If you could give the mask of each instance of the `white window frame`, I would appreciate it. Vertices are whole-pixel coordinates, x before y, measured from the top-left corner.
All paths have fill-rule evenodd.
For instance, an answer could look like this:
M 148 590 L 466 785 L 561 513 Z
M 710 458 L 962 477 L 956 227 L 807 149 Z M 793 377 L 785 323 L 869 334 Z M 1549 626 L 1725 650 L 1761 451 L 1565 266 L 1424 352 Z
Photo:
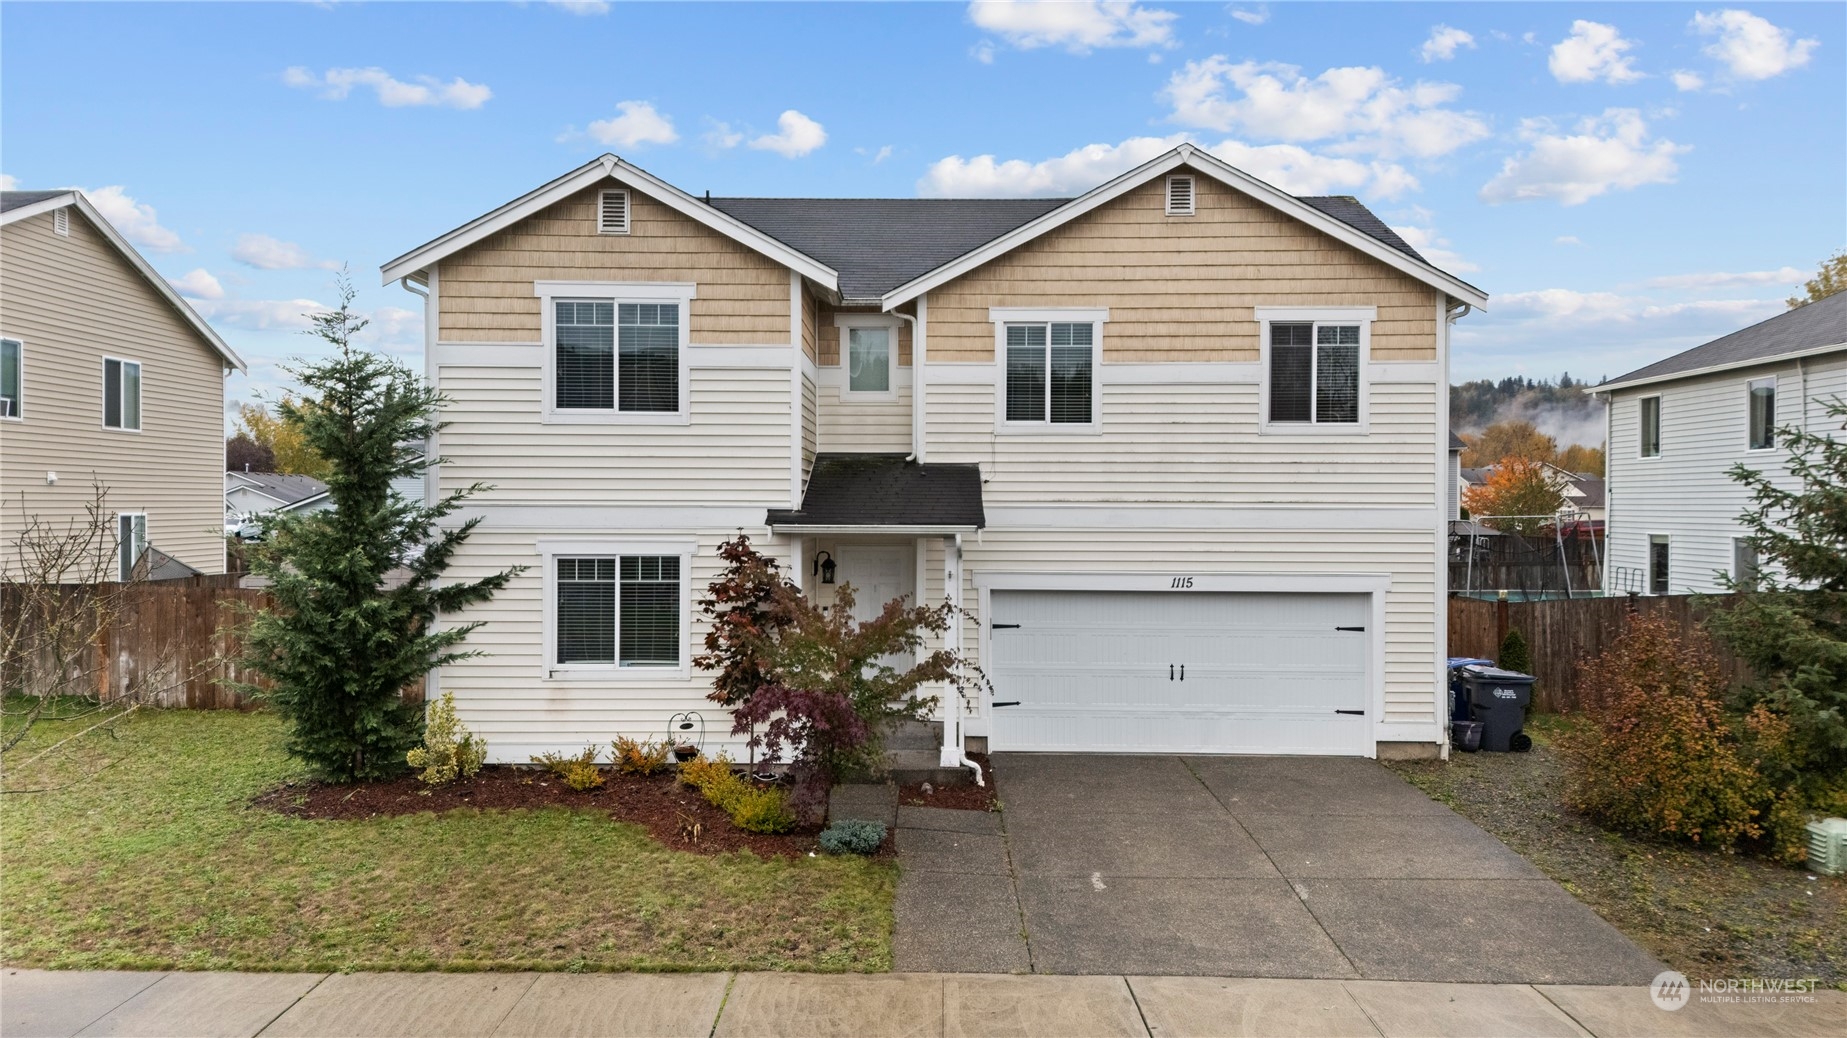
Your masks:
M 1164 182 L 1164 208 L 1166 216 L 1192 216 L 1197 214 L 1197 195 L 1198 181 L 1195 176 L 1188 174 L 1169 175 Z M 1189 185 L 1188 197 L 1190 202 L 1185 209 L 1175 208 L 1172 203 L 1172 185 L 1177 181 L 1187 181 Z
M 18 354 L 17 370 L 19 383 L 11 414 L 0 415 L 0 420 L 13 421 L 23 421 L 23 405 L 25 374 L 25 356 L 26 352 L 24 340 L 0 332 L 0 340 L 13 343 L 17 346 Z
M 840 370 L 842 399 L 861 401 L 890 401 L 898 398 L 898 373 L 900 366 L 900 348 L 899 341 L 900 319 L 882 314 L 836 314 L 834 320 L 839 336 L 838 366 Z M 886 328 L 889 336 L 889 367 L 886 391 L 856 391 L 852 389 L 849 351 L 851 330 L 857 328 Z
M 1775 375 L 1746 380 L 1746 451 L 1754 453 L 1777 450 L 1776 437 L 1776 420 L 1775 413 L 1778 387 Z M 1769 444 L 1761 447 L 1752 444 L 1752 411 L 1753 397 L 1756 389 L 1767 385 L 1771 392 L 1771 403 L 1772 411 L 1768 428 L 1766 432 Z
M 592 677 L 599 681 L 613 680 L 658 681 L 689 678 L 691 674 L 690 639 L 693 635 L 691 566 L 698 546 L 692 541 L 593 540 L 589 541 L 541 541 L 537 546 L 542 559 L 543 639 L 542 679 L 553 680 Z M 557 663 L 557 560 L 561 558 L 618 558 L 625 556 L 678 556 L 680 569 L 680 651 L 677 665 L 601 663 Z M 620 566 L 618 562 L 618 593 L 616 623 L 616 645 L 620 646 Z
M 1658 459 L 1664 455 L 1663 418 L 1664 407 L 1662 393 L 1644 395 L 1637 398 L 1638 460 Z M 1648 400 L 1655 400 L 1655 450 L 1653 454 L 1647 453 L 1646 404 Z
M 1109 308 L 991 307 L 988 318 L 994 327 L 995 379 L 995 430 L 1000 435 L 1097 435 L 1101 433 L 1102 392 L 1104 383 L 1103 350 L 1105 327 L 1109 320 Z M 1007 379 L 1006 334 L 1008 325 L 1054 323 L 1092 325 L 1091 348 L 1091 420 L 1086 423 L 1060 423 L 1049 421 L 1009 421 L 1006 416 Z M 1051 374 L 1048 368 L 1048 393 Z
M 133 433 L 139 434 L 143 431 L 145 420 L 145 366 L 137 360 L 104 354 L 100 373 L 102 409 L 100 417 L 102 428 L 110 432 Z M 124 425 L 107 425 L 108 402 L 107 365 L 111 360 L 123 365 L 134 365 L 137 373 L 136 383 L 137 393 L 136 409 L 137 425 L 132 427 Z M 118 401 L 118 411 L 125 414 L 127 408 L 121 407 L 122 401 Z M 125 379 L 118 385 L 125 385 Z
M 1740 586 L 1753 591 L 1760 585 L 1763 568 L 1761 554 L 1755 546 L 1750 544 L 1749 536 L 1735 536 L 1731 538 L 1732 548 L 1731 579 Z M 1748 584 L 1743 582 L 1739 564 L 1741 548 L 1750 550 L 1753 571 L 1752 578 Z
M 1349 436 L 1367 435 L 1370 423 L 1370 338 L 1377 311 L 1375 306 L 1302 308 L 1282 307 L 1255 307 L 1254 314 L 1258 327 L 1260 351 L 1258 416 L 1260 435 Z M 1360 338 L 1358 362 L 1358 421 L 1349 423 L 1291 422 L 1270 422 L 1271 324 L 1358 325 Z M 1311 412 L 1316 387 L 1311 384 Z M 1311 330 L 1311 344 L 1316 335 Z
M 121 511 L 116 513 L 116 531 L 118 539 L 117 552 L 117 574 L 118 582 L 126 583 L 132 579 L 132 567 L 134 560 L 125 557 L 129 546 L 122 541 L 120 533 L 122 519 L 138 519 L 141 533 L 141 546 L 145 549 L 151 546 L 151 533 L 148 522 L 148 514 L 144 511 Z M 126 570 L 129 577 L 122 576 Z
M 598 192 L 595 219 L 597 233 L 601 235 L 624 236 L 631 234 L 633 220 L 632 207 L 633 197 L 627 189 L 606 189 Z M 621 195 L 624 199 L 623 211 L 624 217 L 620 230 L 605 230 L 603 220 L 604 199 L 610 195 Z
M 544 423 L 562 424 L 690 425 L 690 302 L 697 296 L 695 283 L 638 282 L 535 281 L 534 291 L 541 301 L 543 364 L 542 410 Z M 624 412 L 613 406 L 609 411 L 556 407 L 556 357 L 555 302 L 571 300 L 609 301 L 615 304 L 677 304 L 680 308 L 678 363 L 679 410 L 673 412 Z M 618 321 L 615 346 L 619 366 L 620 334 Z
M 1647 535 L 1647 550 L 1645 570 L 1648 594 L 1652 596 L 1672 594 L 1671 578 L 1674 553 L 1671 534 L 1652 533 Z M 1666 545 L 1668 566 L 1665 573 L 1661 574 L 1663 591 L 1655 591 L 1655 547 L 1657 543 Z

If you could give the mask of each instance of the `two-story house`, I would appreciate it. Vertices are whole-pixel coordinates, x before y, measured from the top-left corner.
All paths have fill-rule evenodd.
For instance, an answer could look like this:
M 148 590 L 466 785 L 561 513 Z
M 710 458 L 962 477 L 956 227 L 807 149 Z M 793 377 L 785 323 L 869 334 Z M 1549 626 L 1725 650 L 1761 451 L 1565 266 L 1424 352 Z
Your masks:
M 494 485 L 468 511 L 484 520 L 456 563 L 460 575 L 530 567 L 490 603 L 451 619 L 488 621 L 468 642 L 485 653 L 436 677 L 499 761 L 626 734 L 658 734 L 676 710 L 711 710 L 709 677 L 690 667 L 702 637 L 696 602 L 718 569 L 717 543 L 743 530 L 816 595 L 850 581 L 866 614 L 897 595 L 959 605 L 966 620 L 944 639 L 979 662 L 994 690 L 944 709 L 943 763 L 955 766 L 972 739 L 996 750 L 1435 755 L 1444 743 L 1445 538 L 1453 494 L 1446 404 L 1448 326 L 1486 296 L 1433 266 L 1351 197 L 1293 197 L 1186 145 L 1076 198 L 1019 200 L 697 198 L 612 155 L 597 159 L 384 265 L 383 276 L 426 298 L 428 376 L 450 397 L 431 494 L 481 481 Z
M 1721 574 L 1747 578 L 1758 570 L 1759 560 L 1738 517 L 1751 505 L 1748 490 L 1728 475 L 1736 464 L 1767 472 L 1793 487 L 1778 429 L 1796 427 L 1822 435 L 1840 435 L 1841 419 L 1829 416 L 1824 405 L 1833 398 L 1847 399 L 1847 293 L 1838 293 L 1674 355 L 1591 388 L 1608 399 L 1607 470 L 1608 547 L 1605 592 L 1657 595 L 1722 592 Z
M 27 514 L 59 535 L 87 523 L 95 487 L 102 486 L 116 549 L 113 575 L 224 571 L 223 502 L 225 378 L 245 363 L 78 191 L 0 192 L 0 572 L 19 572 L 16 543 Z

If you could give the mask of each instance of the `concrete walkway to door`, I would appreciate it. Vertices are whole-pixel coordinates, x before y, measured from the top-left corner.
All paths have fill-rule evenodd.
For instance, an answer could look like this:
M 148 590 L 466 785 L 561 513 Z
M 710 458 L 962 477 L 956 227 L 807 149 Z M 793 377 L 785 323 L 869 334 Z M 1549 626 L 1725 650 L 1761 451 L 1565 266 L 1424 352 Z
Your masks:
M 1372 761 L 1352 758 L 995 754 L 994 765 L 1003 813 L 955 820 L 966 812 L 901 810 L 897 838 L 902 870 L 893 963 L 898 970 L 1226 976 L 1548 984 L 1646 984 L 1663 966 L 1498 840 Z

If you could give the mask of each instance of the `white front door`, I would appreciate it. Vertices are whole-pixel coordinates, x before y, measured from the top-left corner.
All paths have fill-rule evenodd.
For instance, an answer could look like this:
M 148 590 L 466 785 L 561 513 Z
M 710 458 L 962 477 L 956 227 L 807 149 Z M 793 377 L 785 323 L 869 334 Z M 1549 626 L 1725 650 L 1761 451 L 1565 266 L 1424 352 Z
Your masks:
M 991 675 L 995 687 L 990 745 L 997 750 L 1364 755 L 1370 750 L 1367 697 L 1371 602 L 1365 594 L 998 591 L 992 592 Z
M 878 617 L 889 602 L 900 597 L 914 599 L 906 603 L 914 605 L 915 555 L 912 545 L 847 544 L 838 546 L 835 555 L 838 583 L 851 583 L 855 594 L 854 619 L 862 623 Z M 895 668 L 908 667 L 911 661 L 909 654 L 887 656 L 880 662 Z

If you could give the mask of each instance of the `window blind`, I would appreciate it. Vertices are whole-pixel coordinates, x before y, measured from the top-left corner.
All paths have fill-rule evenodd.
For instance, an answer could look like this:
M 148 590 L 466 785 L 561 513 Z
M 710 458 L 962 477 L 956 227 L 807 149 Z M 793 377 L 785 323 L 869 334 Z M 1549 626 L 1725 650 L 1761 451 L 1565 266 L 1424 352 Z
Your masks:
M 1006 330 L 1007 351 L 1006 364 L 1006 420 L 1011 421 L 1044 421 L 1046 416 L 1047 359 L 1045 353 L 1047 328 L 1043 325 L 1009 325 Z
M 1313 373 L 1312 324 L 1271 324 L 1269 415 L 1270 422 L 1309 422 L 1312 417 L 1311 392 Z
M 1358 325 L 1317 326 L 1316 387 L 1315 421 L 1319 423 L 1357 423 L 1359 419 L 1359 355 L 1360 333 Z
M 555 406 L 559 408 L 610 409 L 615 406 L 614 304 L 610 302 L 580 301 L 560 301 L 555 304 L 554 317 L 556 342 L 555 385 Z
M 619 345 L 618 390 L 620 410 L 626 412 L 672 413 L 679 411 L 679 304 L 619 304 Z
M 1050 326 L 1050 369 L 1049 404 L 1050 420 L 1054 423 L 1089 423 L 1092 419 L 1092 368 L 1093 325 L 1078 323 L 1055 323 Z
M 679 663 L 680 586 L 680 559 L 676 556 L 624 556 L 621 560 L 620 662 L 624 665 L 673 665 Z
M 616 621 L 616 560 L 611 558 L 591 559 L 558 559 L 556 617 L 557 659 L 558 663 L 611 663 L 615 661 Z

